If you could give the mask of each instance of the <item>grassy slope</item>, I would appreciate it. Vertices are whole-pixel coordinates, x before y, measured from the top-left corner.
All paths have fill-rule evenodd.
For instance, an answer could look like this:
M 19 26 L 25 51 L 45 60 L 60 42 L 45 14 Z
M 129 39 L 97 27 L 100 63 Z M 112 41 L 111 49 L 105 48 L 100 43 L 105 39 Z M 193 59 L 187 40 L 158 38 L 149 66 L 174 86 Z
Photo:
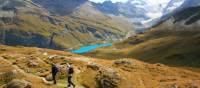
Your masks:
M 101 49 L 95 51 L 88 54 L 89 56 L 105 58 L 111 59 L 115 59 L 123 57 L 134 58 L 132 57 L 138 58 L 141 60 L 153 63 L 162 63 L 173 66 L 193 67 L 200 67 L 200 61 L 198 57 L 200 57 L 200 52 L 199 54 L 200 47 L 199 42 L 200 44 L 199 35 L 200 31 L 181 31 L 163 30 L 154 30 L 147 33 L 139 35 L 136 37 L 129 38 L 128 40 L 121 43 L 119 43 L 114 46 L 109 48 Z M 133 41 L 138 41 L 140 40 L 141 42 L 136 43 Z
M 116 59 L 124 57 L 133 58 L 137 58 L 144 61 L 152 63 L 161 63 L 172 66 L 185 67 L 190 67 L 199 68 L 200 66 L 200 59 L 199 61 L 200 53 L 200 39 L 199 41 L 200 36 L 199 34 L 200 32 L 198 23 L 199 11 L 199 7 L 195 7 L 193 8 L 189 8 L 180 12 L 173 17 L 157 26 L 151 30 L 142 34 L 140 34 L 136 36 L 131 37 L 128 39 L 122 42 L 116 44 L 112 47 L 105 48 L 97 50 L 86 55 L 88 55 L 88 56 L 104 58 L 111 59 Z M 182 25 L 188 22 L 194 22 L 189 25 Z M 188 12 L 189 11 L 193 11 L 193 14 L 184 14 Z M 192 15 L 195 14 L 196 16 Z
M 178 68 L 165 66 L 161 64 L 149 64 L 133 59 L 125 59 L 134 64 L 129 65 L 134 67 L 130 68 L 122 65 L 116 65 L 114 64 L 114 60 L 92 59 L 88 59 L 88 57 L 81 56 L 72 54 L 65 52 L 45 49 L 41 49 L 32 47 L 33 48 L 19 47 L 13 47 L 2 45 L 0 45 L 1 50 L 0 51 L 0 62 L 3 66 L 7 66 L 8 67 L 0 68 L 0 73 L 4 73 L 12 71 L 14 69 L 20 72 L 21 76 L 17 76 L 17 80 L 18 79 L 24 79 L 33 83 L 33 88 L 40 88 L 38 87 L 47 88 L 63 88 L 66 84 L 66 74 L 59 74 L 58 77 L 59 80 L 57 85 L 49 85 L 44 83 L 38 76 L 45 76 L 45 74 L 49 74 L 50 67 L 50 63 L 62 64 L 67 61 L 73 63 L 76 72 L 74 80 L 75 80 L 77 85 L 93 88 L 97 88 L 97 86 L 96 77 L 99 71 L 96 71 L 89 68 L 87 66 L 88 63 L 95 63 L 99 64 L 104 67 L 101 69 L 106 69 L 110 68 L 117 71 L 122 79 L 117 85 L 121 88 L 130 88 L 134 87 L 139 88 L 159 88 L 157 87 L 167 88 L 172 86 L 175 84 L 181 88 L 187 88 L 192 86 L 193 85 L 199 87 L 200 81 L 198 80 L 200 76 L 198 73 Z M 39 65 L 34 67 L 29 67 L 27 64 L 29 60 L 39 63 Z M 52 55 L 56 55 L 64 57 L 64 58 L 49 59 L 48 57 Z M 5 83 L 9 82 L 11 80 L 16 78 L 12 78 L 10 79 L 4 80 L 0 79 L 1 81 L 0 86 Z M 47 68 L 46 72 L 43 72 L 43 75 L 36 73 L 41 71 Z M 47 52 L 47 55 L 43 54 Z M 2 77 L 1 74 L 0 77 Z M 16 64 L 11 64 L 14 63 Z M 3 65 L 6 64 L 8 65 Z M 9 68 L 12 67 L 14 68 Z M 21 72 L 19 71 L 22 70 Z

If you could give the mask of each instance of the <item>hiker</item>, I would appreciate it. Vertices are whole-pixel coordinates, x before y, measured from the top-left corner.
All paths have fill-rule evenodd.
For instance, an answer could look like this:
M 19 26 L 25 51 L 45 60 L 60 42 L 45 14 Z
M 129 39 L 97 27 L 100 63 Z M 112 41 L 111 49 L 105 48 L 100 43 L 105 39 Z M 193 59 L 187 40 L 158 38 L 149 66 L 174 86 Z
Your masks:
M 52 68 L 50 69 L 52 69 L 52 73 L 53 83 L 56 84 L 57 83 L 56 80 L 56 76 L 59 70 L 58 67 L 57 68 L 55 64 L 52 64 Z
M 68 63 L 67 64 L 67 68 L 68 78 L 67 76 L 68 80 L 68 86 L 69 88 L 72 84 L 73 88 L 75 88 L 75 85 L 72 81 L 72 79 L 74 71 L 73 67 Z

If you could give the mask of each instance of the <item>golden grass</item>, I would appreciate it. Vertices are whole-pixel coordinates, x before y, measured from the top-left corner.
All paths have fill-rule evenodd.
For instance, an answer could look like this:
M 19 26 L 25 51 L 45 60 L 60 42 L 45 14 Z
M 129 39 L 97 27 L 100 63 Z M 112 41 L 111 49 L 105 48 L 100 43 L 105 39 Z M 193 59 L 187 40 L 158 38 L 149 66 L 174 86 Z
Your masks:
M 14 57 L 19 60 L 16 65 L 21 68 L 17 69 L 19 70 L 23 70 L 26 72 L 24 68 L 28 68 L 25 63 L 26 63 L 26 59 L 23 59 L 23 57 L 37 57 L 41 60 L 45 62 L 42 66 L 43 67 L 49 69 L 50 69 L 50 65 L 48 64 L 53 63 L 55 63 L 60 64 L 66 61 L 72 62 L 76 70 L 76 75 L 75 73 L 74 79 L 76 84 L 81 87 L 83 86 L 93 88 L 97 88 L 96 75 L 99 74 L 99 71 L 95 71 L 87 67 L 87 64 L 90 62 L 99 64 L 104 68 L 102 69 L 106 69 L 110 68 L 117 71 L 122 79 L 119 84 L 118 83 L 119 88 L 128 88 L 132 87 L 141 88 L 156 88 L 161 87 L 161 84 L 164 85 L 164 88 L 166 87 L 165 83 L 170 83 L 170 85 L 177 83 L 178 86 L 183 86 L 187 83 L 191 83 L 200 84 L 198 80 L 200 77 L 199 72 L 195 71 L 190 71 L 183 68 L 170 67 L 160 64 L 150 64 L 134 59 L 126 59 L 132 62 L 133 68 L 129 70 L 124 69 L 123 65 L 114 65 L 115 60 L 96 59 L 94 58 L 86 60 L 88 61 L 83 60 L 89 58 L 87 57 L 81 56 L 73 54 L 66 52 L 53 50 L 36 48 L 32 47 L 13 47 L 2 45 L 0 45 L 0 48 L 2 48 L 5 50 L 0 52 L 0 57 L 7 56 Z M 63 79 L 58 79 L 58 84 L 56 85 L 48 85 L 43 82 L 41 78 L 38 78 L 37 74 L 29 73 L 20 73 L 25 76 L 17 79 L 23 79 L 29 81 L 33 84 L 33 88 L 61 88 L 66 86 L 66 74 L 60 78 L 62 78 Z M 48 56 L 42 54 L 46 52 L 50 55 L 59 55 L 67 57 L 62 59 L 48 60 Z M 5 70 L 7 71 L 10 69 L 4 69 L 0 68 L 0 72 Z M 36 70 L 39 68 L 31 68 L 31 70 Z M 4 58 L 5 59 L 9 61 L 10 61 L 10 59 Z M 32 60 L 37 61 L 36 59 L 32 59 Z M 50 63 L 46 63 L 48 61 Z M 182 88 L 186 88 L 188 87 L 184 87 Z
M 199 44 L 199 35 L 199 31 L 191 30 L 193 31 L 187 31 L 181 30 L 183 31 L 163 30 L 153 30 L 146 33 L 139 35 L 135 37 L 131 37 L 128 39 L 122 42 L 118 43 L 113 46 L 106 48 L 98 49 L 90 53 L 86 54 L 86 56 L 96 57 L 101 58 L 110 59 L 129 58 L 137 58 L 144 61 L 152 63 L 161 63 L 173 66 L 184 67 L 190 67 L 199 68 L 200 66 L 200 60 L 198 60 L 200 47 Z M 131 42 L 137 41 L 138 39 L 143 41 L 133 44 Z

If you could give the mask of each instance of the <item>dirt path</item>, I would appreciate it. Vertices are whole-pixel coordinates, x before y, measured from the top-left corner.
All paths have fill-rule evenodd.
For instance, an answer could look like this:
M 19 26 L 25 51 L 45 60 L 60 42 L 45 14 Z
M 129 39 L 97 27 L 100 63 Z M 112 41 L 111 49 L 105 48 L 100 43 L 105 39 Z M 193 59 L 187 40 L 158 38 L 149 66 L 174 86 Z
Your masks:
M 67 86 L 67 81 L 65 80 L 60 80 L 59 82 L 58 80 L 57 87 L 60 88 L 68 88 Z M 79 84 L 75 83 L 76 87 L 77 88 L 85 88 L 85 87 Z M 74 87 L 69 87 L 69 88 L 73 88 Z

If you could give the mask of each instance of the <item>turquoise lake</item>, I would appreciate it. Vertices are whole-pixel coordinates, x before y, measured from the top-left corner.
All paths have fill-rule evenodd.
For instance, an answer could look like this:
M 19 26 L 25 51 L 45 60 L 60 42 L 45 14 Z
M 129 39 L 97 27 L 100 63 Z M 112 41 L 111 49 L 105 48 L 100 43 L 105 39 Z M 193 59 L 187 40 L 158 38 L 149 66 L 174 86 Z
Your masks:
M 109 46 L 112 46 L 112 43 L 106 43 L 102 44 L 97 44 L 80 47 L 82 48 L 75 50 L 70 51 L 73 53 L 80 54 L 84 54 L 92 51 L 98 48 Z

